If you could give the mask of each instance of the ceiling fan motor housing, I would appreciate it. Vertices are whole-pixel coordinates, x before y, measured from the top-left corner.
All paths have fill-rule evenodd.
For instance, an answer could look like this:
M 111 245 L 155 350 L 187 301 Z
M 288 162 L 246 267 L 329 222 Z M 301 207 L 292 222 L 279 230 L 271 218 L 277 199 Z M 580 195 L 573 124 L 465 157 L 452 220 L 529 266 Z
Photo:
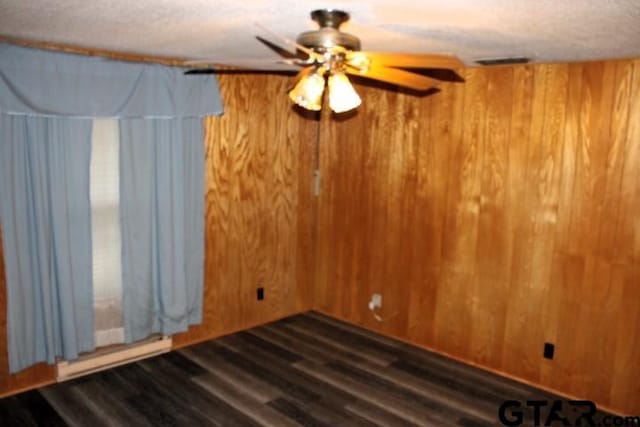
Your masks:
M 349 19 L 349 14 L 343 11 L 327 9 L 314 10 L 311 14 L 311 18 L 319 24 L 320 28 L 319 30 L 303 32 L 297 37 L 297 42 L 302 45 L 323 53 L 337 46 L 350 50 L 360 50 L 360 40 L 356 37 L 350 34 L 339 31 L 340 25 Z

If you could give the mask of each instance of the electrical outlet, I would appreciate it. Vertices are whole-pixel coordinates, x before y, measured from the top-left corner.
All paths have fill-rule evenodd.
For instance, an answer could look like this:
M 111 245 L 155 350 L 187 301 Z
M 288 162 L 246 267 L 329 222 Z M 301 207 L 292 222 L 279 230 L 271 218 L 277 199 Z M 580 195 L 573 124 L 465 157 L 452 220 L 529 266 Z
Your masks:
M 554 344 L 550 343 L 544 343 L 543 357 L 547 359 L 553 359 L 554 355 L 555 348 Z
M 259 287 L 258 289 L 257 287 L 257 299 L 258 301 L 262 301 L 264 298 L 264 289 L 263 287 Z
M 371 295 L 371 299 L 369 303 L 369 309 L 373 311 L 377 308 L 381 308 L 382 306 L 382 295 L 380 294 L 375 293 Z

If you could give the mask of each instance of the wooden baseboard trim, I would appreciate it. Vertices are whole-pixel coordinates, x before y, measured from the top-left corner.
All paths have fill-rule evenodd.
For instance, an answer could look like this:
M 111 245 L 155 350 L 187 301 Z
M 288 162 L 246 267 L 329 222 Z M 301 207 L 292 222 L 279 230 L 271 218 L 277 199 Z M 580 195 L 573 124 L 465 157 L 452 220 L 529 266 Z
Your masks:
M 356 324 L 347 319 L 317 308 L 312 310 L 313 311 L 356 327 L 397 340 L 410 345 L 415 346 L 448 358 L 483 370 L 518 382 L 523 383 L 560 396 L 570 400 L 584 400 L 585 398 L 572 395 L 562 391 L 537 383 L 531 381 L 475 362 L 442 351 L 432 347 L 410 341 L 408 339 L 384 332 L 368 328 L 364 325 Z M 617 416 L 632 416 L 629 414 L 625 414 L 614 408 L 595 402 L 598 408 Z

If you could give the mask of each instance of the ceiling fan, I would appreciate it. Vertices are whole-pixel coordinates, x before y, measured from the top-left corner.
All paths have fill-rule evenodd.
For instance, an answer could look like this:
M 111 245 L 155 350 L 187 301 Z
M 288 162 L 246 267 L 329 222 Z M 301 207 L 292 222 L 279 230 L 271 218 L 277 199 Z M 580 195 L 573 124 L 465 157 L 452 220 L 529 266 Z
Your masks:
M 288 93 L 291 100 L 302 107 L 316 111 L 322 108 L 324 90 L 327 84 L 329 89 L 329 106 L 336 113 L 348 111 L 360 105 L 361 100 L 348 79 L 347 75 L 357 76 L 389 83 L 419 91 L 425 91 L 435 86 L 438 82 L 433 78 L 412 72 L 405 69 L 455 69 L 463 66 L 462 62 L 454 56 L 435 54 L 415 54 L 368 52 L 360 51 L 360 41 L 356 36 L 340 31 L 339 27 L 349 19 L 349 14 L 341 10 L 321 9 L 311 12 L 311 18 L 319 24 L 320 29 L 301 33 L 295 42 L 276 34 L 260 25 L 262 29 L 283 42 L 297 49 L 295 54 L 259 37 L 258 39 L 285 57 L 272 63 L 294 65 L 303 67 L 294 78 L 295 87 Z M 187 61 L 184 65 L 201 66 L 217 66 L 220 61 L 197 60 L 199 61 Z

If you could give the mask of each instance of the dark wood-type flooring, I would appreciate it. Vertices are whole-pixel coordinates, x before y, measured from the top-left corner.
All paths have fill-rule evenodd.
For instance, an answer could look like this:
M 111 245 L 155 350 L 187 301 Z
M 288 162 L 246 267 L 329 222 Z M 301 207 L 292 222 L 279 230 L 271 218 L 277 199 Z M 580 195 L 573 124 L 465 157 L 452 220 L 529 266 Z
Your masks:
M 500 425 L 497 416 L 499 405 L 506 400 L 550 399 L 554 397 L 530 387 L 329 318 L 315 313 L 308 313 L 121 367 L 6 398 L 0 400 L 0 426 L 7 426 L 277 426 L 465 426 L 469 427 Z

